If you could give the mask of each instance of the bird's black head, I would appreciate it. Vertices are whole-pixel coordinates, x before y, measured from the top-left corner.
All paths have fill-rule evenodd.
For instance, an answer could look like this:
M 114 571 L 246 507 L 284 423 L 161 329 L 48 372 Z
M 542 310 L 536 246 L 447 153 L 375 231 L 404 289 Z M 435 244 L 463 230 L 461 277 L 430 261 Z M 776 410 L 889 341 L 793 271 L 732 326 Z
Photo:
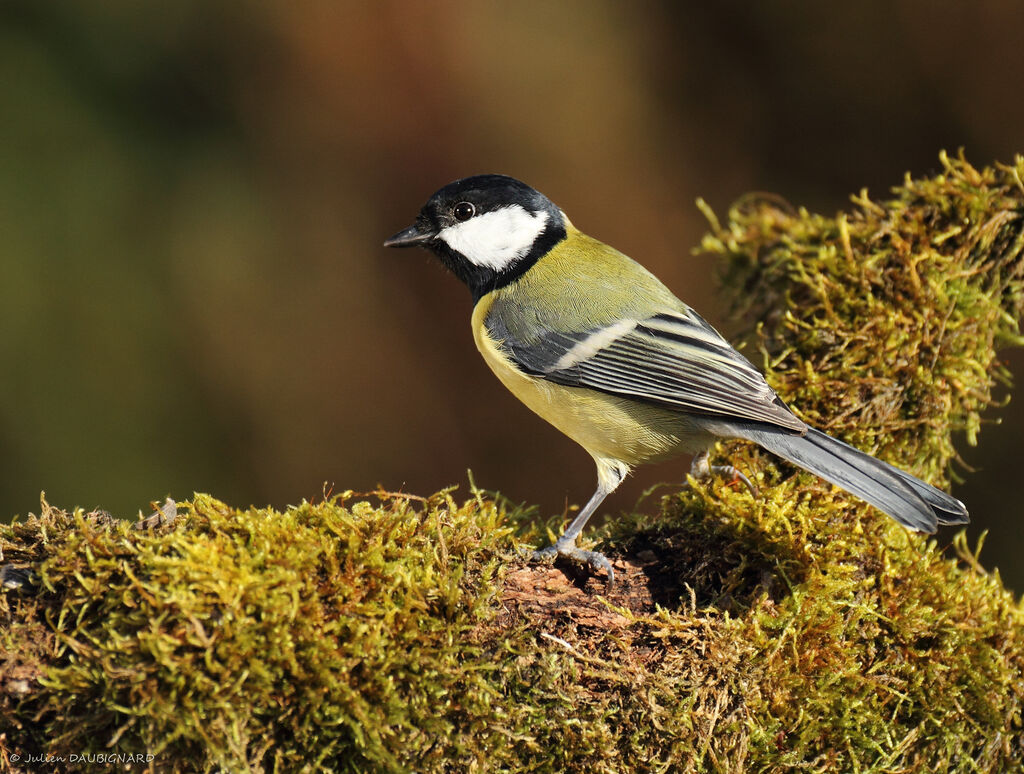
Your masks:
M 434 252 L 471 290 L 474 300 L 520 276 L 553 246 L 566 237 L 565 218 L 561 211 L 545 196 L 516 179 L 502 175 L 488 174 L 465 178 L 446 185 L 430 197 L 413 225 L 385 241 L 385 247 L 422 246 Z

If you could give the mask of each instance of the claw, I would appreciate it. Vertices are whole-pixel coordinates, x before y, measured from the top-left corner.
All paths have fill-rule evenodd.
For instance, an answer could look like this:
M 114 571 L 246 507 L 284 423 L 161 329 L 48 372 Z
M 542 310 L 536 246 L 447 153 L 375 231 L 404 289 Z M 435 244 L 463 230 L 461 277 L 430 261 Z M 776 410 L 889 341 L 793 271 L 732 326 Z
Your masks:
M 614 571 L 610 562 L 604 555 L 599 552 L 582 549 L 577 547 L 574 541 L 566 541 L 559 539 L 555 544 L 535 551 L 532 556 L 532 560 L 538 562 L 547 562 L 562 557 L 587 567 L 596 575 L 603 570 L 607 576 L 607 586 L 610 590 L 614 583 Z
M 690 474 L 696 479 L 702 479 L 714 476 L 730 477 L 730 483 L 742 482 L 754 498 L 758 497 L 758 490 L 746 475 L 733 466 L 729 465 L 710 465 L 708 452 L 704 451 L 695 456 L 691 465 Z

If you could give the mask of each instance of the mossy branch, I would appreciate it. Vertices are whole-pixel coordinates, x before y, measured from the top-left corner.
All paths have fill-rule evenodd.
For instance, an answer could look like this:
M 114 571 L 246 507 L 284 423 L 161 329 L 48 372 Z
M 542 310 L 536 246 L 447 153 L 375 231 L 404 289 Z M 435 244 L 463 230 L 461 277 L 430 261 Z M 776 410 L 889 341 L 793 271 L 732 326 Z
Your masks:
M 527 517 L 478 491 L 464 503 L 447 491 L 431 497 L 344 494 L 284 510 L 235 510 L 203 494 L 180 506 L 175 524 L 140 530 L 102 515 L 51 508 L 0 530 L 4 589 L 0 604 L 0 768 L 40 770 L 27 756 L 55 755 L 62 770 L 92 770 L 98 755 L 141 756 L 129 766 L 162 771 L 776 771 L 1011 771 L 1024 766 L 1024 610 L 959 533 L 948 556 L 934 540 L 910 534 L 865 505 L 740 443 L 728 445 L 730 461 L 759 476 L 760 498 L 720 483 L 664 496 L 659 514 L 624 516 L 602 530 L 621 582 L 605 597 L 600 583 L 525 563 L 516 551 Z M 736 308 L 751 318 L 773 386 L 811 422 L 941 485 L 961 430 L 973 444 L 995 383 L 1008 380 L 996 359 L 997 346 L 1021 343 L 1018 325 L 1024 301 L 1024 160 L 979 171 L 943 154 L 941 176 L 904 182 L 885 203 L 854 196 L 854 211 L 827 219 L 763 197 L 740 201 L 721 225 L 713 215 L 702 249 L 722 256 L 724 285 Z

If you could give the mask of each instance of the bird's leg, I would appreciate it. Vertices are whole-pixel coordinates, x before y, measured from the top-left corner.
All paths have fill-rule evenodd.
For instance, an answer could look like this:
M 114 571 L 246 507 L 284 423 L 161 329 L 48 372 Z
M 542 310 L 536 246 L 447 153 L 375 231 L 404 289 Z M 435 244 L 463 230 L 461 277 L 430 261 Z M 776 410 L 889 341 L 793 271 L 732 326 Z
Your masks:
M 608 559 L 600 552 L 581 549 L 576 546 L 576 540 L 589 519 L 604 500 L 618 485 L 629 471 L 621 464 L 604 466 L 599 462 L 599 480 L 597 489 L 586 505 L 563 532 L 554 545 L 535 551 L 532 557 L 535 561 L 549 560 L 559 557 L 564 557 L 589 567 L 594 573 L 604 570 L 607 575 L 609 588 L 614 582 L 614 571 Z
M 601 553 L 578 548 L 576 544 L 576 540 L 588 520 L 610 492 L 600 485 L 587 504 L 553 545 L 534 551 L 533 560 L 548 560 L 560 556 L 568 558 L 587 566 L 596 573 L 603 569 L 607 574 L 609 587 L 614 581 L 614 572 L 608 559 Z
M 744 474 L 736 468 L 730 465 L 711 465 L 709 459 L 709 450 L 704 450 L 695 455 L 691 464 L 690 475 L 699 480 L 716 476 L 729 477 L 733 481 L 739 481 L 743 483 L 754 497 L 758 497 L 758 490 Z

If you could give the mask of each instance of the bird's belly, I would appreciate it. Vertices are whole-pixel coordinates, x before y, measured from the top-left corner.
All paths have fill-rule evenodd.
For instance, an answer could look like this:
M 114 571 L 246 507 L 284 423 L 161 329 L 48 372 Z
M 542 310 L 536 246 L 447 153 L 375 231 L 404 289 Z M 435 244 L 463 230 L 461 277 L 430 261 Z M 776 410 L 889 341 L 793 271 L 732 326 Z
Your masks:
M 710 440 L 706 434 L 689 427 L 680 414 L 652 406 L 582 388 L 554 386 L 538 378 L 515 386 L 499 374 L 506 386 L 532 410 L 585 448 L 592 456 L 620 460 L 632 466 L 669 459 L 680 454 L 706 448 Z
M 499 353 L 494 342 L 484 334 L 476 334 L 477 345 L 489 367 L 508 389 L 533 411 L 581 445 L 594 457 L 620 460 L 631 466 L 668 459 L 684 453 L 700 451 L 710 445 L 712 438 L 707 432 L 699 430 L 680 413 L 642 402 L 582 388 L 557 385 L 525 374 L 512 367 Z

